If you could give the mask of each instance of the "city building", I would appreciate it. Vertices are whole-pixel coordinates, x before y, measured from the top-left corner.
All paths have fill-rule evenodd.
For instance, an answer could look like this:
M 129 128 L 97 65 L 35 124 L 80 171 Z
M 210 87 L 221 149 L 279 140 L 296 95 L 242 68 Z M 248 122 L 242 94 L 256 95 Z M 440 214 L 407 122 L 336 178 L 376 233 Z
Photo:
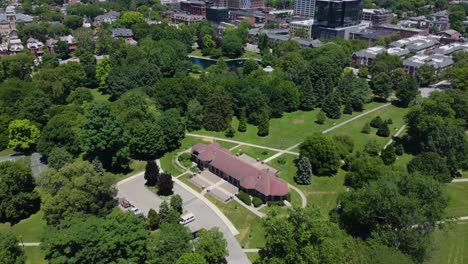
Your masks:
M 215 6 L 211 7 L 207 7 L 206 12 L 206 18 L 211 22 L 217 23 L 230 21 L 229 20 L 229 9 L 225 7 L 218 7 Z
M 253 9 L 262 8 L 264 5 L 264 1 L 262 0 L 227 0 L 227 7 L 230 9 Z
M 192 160 L 197 163 L 200 170 L 207 170 L 225 180 L 250 195 L 258 197 L 264 201 L 275 201 L 286 200 L 288 193 L 288 184 L 284 181 L 276 176 L 277 172 L 264 166 L 256 166 L 236 156 L 232 155 L 228 149 L 223 148 L 217 143 L 212 143 L 207 145 L 199 143 L 192 147 Z
M 417 35 L 428 35 L 430 30 L 426 29 L 422 29 L 412 28 L 401 26 L 390 24 L 382 24 L 380 25 L 375 25 L 374 28 L 390 30 L 400 35 L 401 38 L 408 38 Z
M 359 29 L 362 7 L 360 0 L 317 0 L 316 3 L 315 10 L 314 23 L 312 33 L 314 38 L 323 38 L 327 39 L 335 37 L 341 37 L 339 38 L 349 39 L 350 33 Z
M 312 28 L 314 21 L 315 20 L 306 20 L 302 21 L 294 21 L 290 23 L 290 25 L 289 32 L 291 36 L 295 36 L 306 39 L 312 39 Z
M 454 43 L 442 46 L 433 50 L 433 52 L 434 54 L 449 55 L 455 52 L 460 51 L 467 51 L 468 53 L 468 42 L 464 42 L 466 43 Z
M 315 14 L 315 4 L 316 0 L 296 0 L 295 3 L 294 14 L 298 16 L 309 18 L 313 18 Z
M 409 50 L 401 48 L 391 48 L 387 49 L 383 47 L 379 46 L 374 46 L 376 47 L 372 47 L 355 52 L 353 54 L 351 58 L 350 64 L 354 66 L 359 65 L 367 66 L 371 65 L 373 61 L 377 55 L 383 53 L 387 53 L 390 55 L 395 55 L 401 57 L 399 58 L 404 58 L 405 55 L 410 53 Z
M 398 40 L 390 43 L 388 47 L 395 47 L 404 48 L 408 49 L 411 53 L 421 53 L 429 51 L 432 49 L 436 48 L 439 46 L 439 42 L 436 38 L 429 36 L 414 36 L 412 37 Z
M 431 55 L 416 55 L 407 59 L 403 61 L 403 67 L 407 73 L 414 76 L 419 68 L 424 65 L 433 65 L 437 76 L 441 71 L 450 67 L 454 63 L 453 59 L 449 56 L 438 54 L 433 54 Z
M 441 37 L 449 39 L 457 40 L 461 38 L 463 36 L 457 31 L 452 29 L 448 29 L 436 33 L 435 35 L 441 36 Z
M 178 24 L 179 23 L 183 23 L 187 25 L 191 25 L 204 19 L 206 18 L 203 16 L 197 15 L 193 15 L 182 13 L 173 13 L 171 19 L 172 23 Z
M 105 23 L 109 24 L 116 21 L 120 17 L 120 13 L 116 11 L 110 11 L 106 13 L 101 15 L 96 16 L 93 21 L 93 25 L 94 27 L 98 27 Z
M 190 0 L 188 1 L 181 1 L 180 4 L 180 10 L 187 13 L 187 14 L 203 16 L 206 16 L 206 6 L 205 2 L 196 0 Z
M 31 16 L 19 13 L 16 13 L 15 8 L 14 6 L 7 6 L 5 10 L 5 11 L 0 12 L 0 35 L 4 36 L 8 35 L 11 31 L 16 31 L 16 24 L 19 23 L 31 23 L 33 22 L 33 18 Z
M 356 31 L 350 33 L 350 39 L 359 39 L 364 40 L 368 42 L 368 46 L 372 46 L 376 40 L 386 37 L 391 37 L 397 35 L 394 31 L 390 30 L 375 28 L 365 28 L 367 29 L 363 29 Z
M 394 15 L 390 10 L 382 9 L 363 9 L 362 11 L 361 20 L 363 21 L 367 21 L 371 22 L 371 25 L 378 25 L 383 24 L 390 23 Z

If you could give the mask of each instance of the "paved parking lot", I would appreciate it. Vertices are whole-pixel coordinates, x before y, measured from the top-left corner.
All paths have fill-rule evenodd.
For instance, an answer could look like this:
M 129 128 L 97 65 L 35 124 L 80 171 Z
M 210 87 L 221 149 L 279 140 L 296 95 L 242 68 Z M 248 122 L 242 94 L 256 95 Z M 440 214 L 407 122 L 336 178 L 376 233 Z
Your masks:
M 196 231 L 202 228 L 209 229 L 217 226 L 223 234 L 228 244 L 229 256 L 226 258 L 228 263 L 239 264 L 251 263 L 242 249 L 238 242 L 227 226 L 216 213 L 203 202 L 194 195 L 176 183 L 174 185 L 174 192 L 182 197 L 184 210 L 193 213 L 195 217 L 195 220 L 187 225 L 192 231 Z M 139 176 L 132 178 L 117 185 L 118 191 L 118 197 L 124 197 L 131 203 L 137 207 L 146 215 L 151 208 L 158 210 L 160 205 L 162 202 L 161 198 L 145 187 L 145 180 L 143 174 L 140 174 Z
M 231 201 L 234 196 L 238 193 L 239 189 L 235 186 L 209 171 L 210 170 L 204 170 L 190 178 L 190 181 L 196 185 L 204 190 L 203 193 L 207 193 L 224 203 Z

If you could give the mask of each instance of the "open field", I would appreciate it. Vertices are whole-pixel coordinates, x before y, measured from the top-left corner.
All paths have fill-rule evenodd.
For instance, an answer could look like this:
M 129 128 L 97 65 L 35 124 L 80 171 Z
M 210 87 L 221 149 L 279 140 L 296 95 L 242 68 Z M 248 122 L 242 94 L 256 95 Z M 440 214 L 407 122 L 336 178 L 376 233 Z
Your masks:
M 312 111 L 306 112 L 302 111 L 298 111 L 291 113 L 286 113 L 280 118 L 271 119 L 270 122 L 269 135 L 265 137 L 257 137 L 257 127 L 248 124 L 246 132 L 236 132 L 235 136 L 231 139 L 244 142 L 282 149 L 285 149 L 303 141 L 305 137 L 314 133 L 322 131 L 362 113 L 363 112 L 355 112 L 351 115 L 344 115 L 338 120 L 327 119 L 325 123 L 321 125 L 315 123 L 317 113 L 319 112 L 319 108 Z M 202 130 L 192 132 L 195 134 L 208 135 L 222 138 L 226 138 L 223 132 L 215 132 Z M 382 103 L 373 102 L 365 106 L 366 111 L 382 105 Z M 231 125 L 237 130 L 238 125 L 238 121 L 235 117 Z M 354 123 L 352 121 L 349 125 Z
M 259 254 L 255 252 L 249 252 L 251 253 L 246 253 L 247 256 L 252 263 L 259 258 Z
M 108 94 L 104 94 L 100 92 L 98 88 L 94 88 L 96 89 L 90 89 L 91 92 L 93 96 L 95 101 L 108 101 L 110 97 L 110 95 Z
M 431 253 L 432 256 L 424 263 L 429 264 L 461 264 L 468 263 L 468 221 L 462 221 L 450 225 L 445 229 L 440 230 L 436 230 L 433 235 L 434 247 Z
M 26 242 L 40 242 L 40 236 L 45 228 L 46 224 L 42 217 L 43 217 L 42 211 L 40 211 L 28 218 L 21 221 L 17 224 L 12 226 L 8 223 L 0 224 L 0 232 L 11 232 L 18 237 L 19 241 Z
M 297 185 L 293 179 L 296 172 L 295 161 L 297 157 L 289 154 L 283 156 L 286 162 L 282 165 L 279 161 L 282 159 L 276 159 L 269 162 L 268 164 L 280 170 L 278 176 L 289 183 L 296 186 L 304 192 L 308 200 L 308 204 L 313 204 L 321 210 L 323 216 L 327 216 L 329 211 L 336 206 L 336 199 L 340 191 L 345 191 L 345 187 L 343 185 L 345 172 L 340 169 L 336 176 L 328 177 L 319 177 L 313 176 L 311 185 Z
M 48 262 L 44 259 L 45 257 L 44 253 L 40 250 L 40 247 L 23 247 L 26 257 L 27 258 L 25 263 L 28 264 L 47 264 Z
M 354 141 L 354 150 L 357 151 L 363 150 L 365 145 L 372 140 L 376 140 L 382 147 L 389 141 L 391 137 L 381 137 L 376 135 L 377 129 L 372 127 L 370 134 L 360 133 L 365 124 L 370 122 L 374 117 L 380 116 L 384 121 L 391 118 L 394 123 L 389 125 L 391 136 L 397 132 L 404 123 L 404 117 L 408 109 L 400 108 L 392 105 L 385 108 L 376 111 L 351 122 L 327 134 L 331 135 L 335 135 L 344 134 L 348 135 L 352 137 Z
M 447 191 L 450 199 L 449 201 L 449 205 L 447 209 L 447 213 L 449 217 L 454 216 L 460 217 L 461 216 L 468 216 L 468 182 L 460 182 L 458 183 L 451 183 L 447 184 Z
M 257 216 L 252 213 L 237 202 L 236 201 L 232 201 L 227 204 L 222 203 L 215 198 L 209 195 L 205 196 L 218 207 L 231 221 L 240 233 L 236 237 L 240 244 L 242 248 L 257 248 L 261 247 L 265 245 L 264 237 L 265 235 L 263 229 L 261 225 L 261 219 Z

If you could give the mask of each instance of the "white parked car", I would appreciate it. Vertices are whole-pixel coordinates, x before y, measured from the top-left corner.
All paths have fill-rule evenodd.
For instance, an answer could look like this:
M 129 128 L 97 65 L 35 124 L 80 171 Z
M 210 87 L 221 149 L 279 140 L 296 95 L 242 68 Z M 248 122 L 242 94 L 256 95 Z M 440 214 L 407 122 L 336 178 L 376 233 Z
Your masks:
M 136 215 L 141 215 L 143 214 L 140 209 L 139 209 L 135 207 L 131 208 L 130 207 L 129 211 Z
M 195 221 L 195 216 L 191 213 L 187 213 L 183 215 L 182 215 L 179 222 L 180 224 L 185 225 L 191 222 Z

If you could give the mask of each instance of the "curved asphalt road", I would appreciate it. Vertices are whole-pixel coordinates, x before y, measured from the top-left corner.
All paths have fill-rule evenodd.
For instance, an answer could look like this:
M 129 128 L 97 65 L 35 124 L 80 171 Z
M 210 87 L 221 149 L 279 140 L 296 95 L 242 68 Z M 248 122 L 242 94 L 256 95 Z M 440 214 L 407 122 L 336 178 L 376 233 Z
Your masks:
M 226 259 L 228 263 L 237 264 L 245 264 L 250 262 L 240 245 L 232 233 L 232 231 L 212 209 L 197 197 L 193 194 L 185 189 L 176 182 L 174 182 L 174 192 L 182 197 L 183 201 L 183 208 L 195 215 L 196 220 L 188 225 L 193 232 L 202 228 L 209 229 L 213 227 L 218 227 L 223 234 L 228 244 L 227 248 L 229 252 L 229 256 Z M 145 185 L 144 173 L 141 173 L 122 181 L 117 184 L 118 193 L 118 197 L 126 198 L 131 203 L 137 207 L 146 215 L 151 208 L 158 210 L 162 201 L 160 197 L 146 188 Z

